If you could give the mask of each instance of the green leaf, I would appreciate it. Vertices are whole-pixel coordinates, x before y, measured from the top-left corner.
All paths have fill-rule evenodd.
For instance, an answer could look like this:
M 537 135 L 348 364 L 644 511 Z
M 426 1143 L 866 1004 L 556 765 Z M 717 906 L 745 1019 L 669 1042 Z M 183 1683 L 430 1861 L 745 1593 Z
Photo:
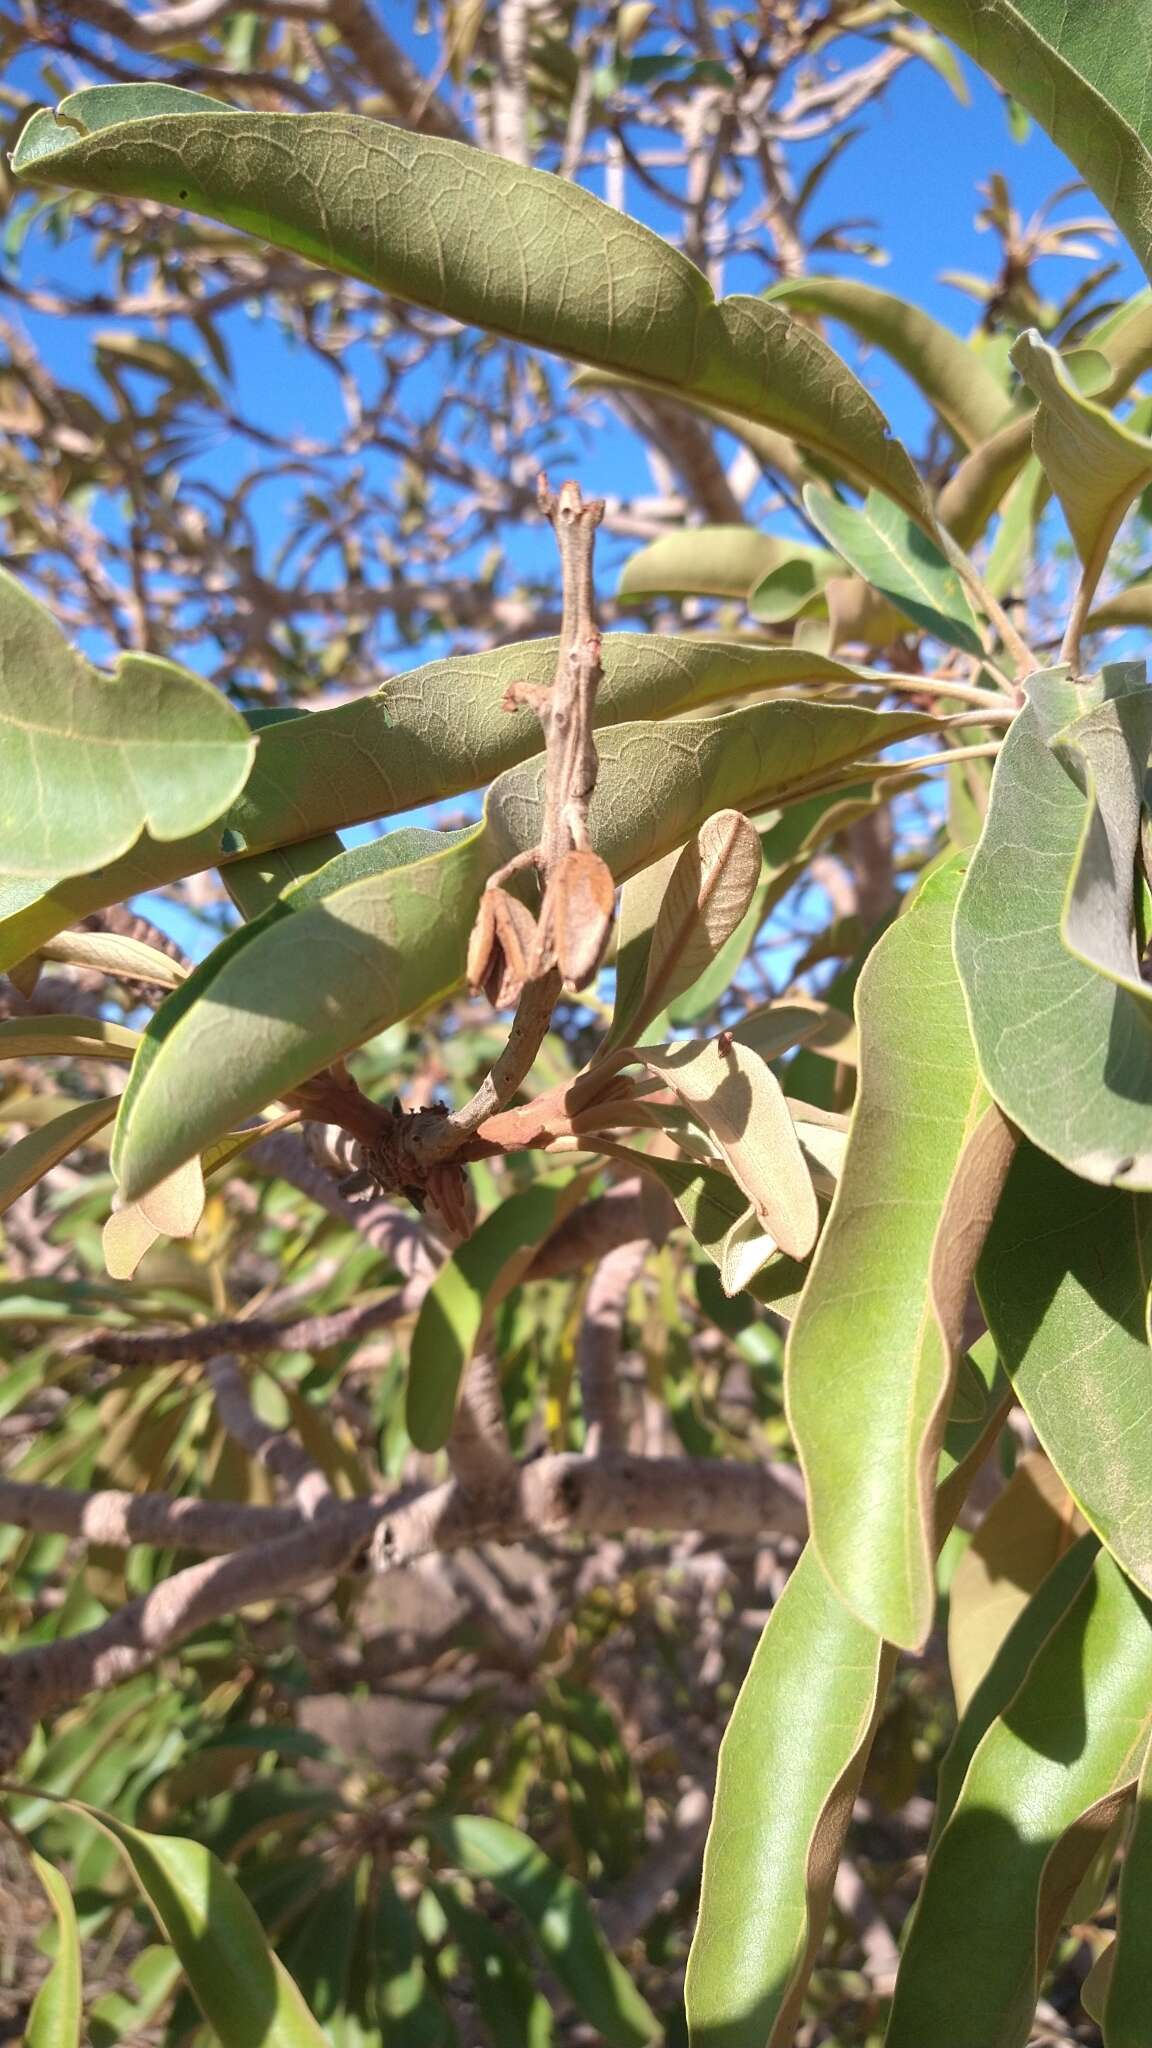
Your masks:
M 294 115 L 235 111 L 151 100 L 151 118 L 140 117 L 137 86 L 79 91 L 27 123 L 12 159 L 15 174 L 130 197 L 149 197 L 205 214 L 455 319 L 733 410 L 829 455 L 865 483 L 880 486 L 918 520 L 930 516 L 924 486 L 866 390 L 825 343 L 778 307 L 747 297 L 715 302 L 707 280 L 681 252 L 572 182 L 455 143 L 347 114 Z
M 654 596 L 715 596 L 744 601 L 747 592 L 783 564 L 796 562 L 810 565 L 816 558 L 825 559 L 823 551 L 801 542 L 764 533 L 747 524 L 694 527 L 660 536 L 628 559 L 618 582 L 619 599 L 637 601 Z
M 821 1939 L 839 1856 L 897 1654 L 838 1601 L 809 1544 L 772 1611 L 721 1744 L 714 1809 L 705 1855 L 699 1914 L 687 1971 L 685 1998 L 692 2048 L 790 2048 Z M 943 1538 L 1005 1412 L 997 1401 L 978 1425 L 951 1427 L 940 1463 L 939 1520 Z M 992 1363 L 986 1347 L 978 1357 L 991 1382 Z
M 790 1336 L 785 1369 L 789 1418 L 807 1481 L 813 1546 L 842 1601 L 867 1624 L 899 1645 L 918 1646 L 931 1628 L 935 1604 L 933 1487 L 939 1444 L 952 1397 L 960 1322 L 987 1197 L 975 1162 L 983 1157 L 982 1121 L 988 1104 L 968 1037 L 963 998 L 951 955 L 951 924 L 962 873 L 952 862 L 927 880 L 912 909 L 889 928 L 866 961 L 855 998 L 860 1037 L 860 1078 L 844 1169 Z
M 820 276 L 786 280 L 769 291 L 765 296 L 798 312 L 816 313 L 842 322 L 863 339 L 884 349 L 908 374 L 963 447 L 971 448 L 990 437 L 1004 423 L 1009 404 L 997 379 L 969 344 L 918 307 L 895 295 L 853 280 Z
M 99 1018 L 49 1015 L 0 1020 L 0 1060 L 50 1055 L 93 1059 L 129 1064 L 141 1042 L 141 1033 Z
M 1004 1111 L 1035 1143 L 1091 1181 L 1152 1188 L 1152 991 L 1140 980 L 1134 935 L 1134 873 L 1144 775 L 1152 737 L 1152 697 L 1139 664 L 1108 667 L 1096 685 L 1075 687 L 1062 669 L 1033 676 L 1024 685 L 1027 701 L 1004 741 L 993 776 L 988 816 L 957 909 L 954 946 L 978 1057 L 987 1086 Z M 1026 887 L 1021 882 L 1020 847 L 1028 848 Z
M 44 1177 L 57 1163 L 79 1147 L 94 1133 L 111 1122 L 116 1113 L 119 1097 L 75 1103 L 0 1152 L 0 1213 L 5 1212 L 17 1198 Z
M 717 1040 L 693 1040 L 664 1047 L 640 1046 L 636 1056 L 671 1089 L 718 1146 L 734 1180 L 751 1203 L 762 1232 L 790 1258 L 805 1259 L 812 1250 L 819 1227 L 819 1213 L 811 1176 L 784 1094 L 766 1059 L 733 1036 L 724 1050 Z
M 470 1973 L 477 2006 L 493 2048 L 550 2048 L 554 2038 L 553 2019 L 549 2004 L 537 1990 L 524 1960 L 486 1917 L 464 1904 L 451 1886 L 438 1887 L 436 1894 L 445 1912 L 453 1938 L 460 1944 Z
M 470 1877 L 488 1881 L 521 1912 L 530 1925 L 553 1972 L 586 2020 L 615 2048 L 643 2048 L 661 2037 L 658 2021 L 604 1941 L 583 1888 L 559 1870 L 522 1832 L 502 1822 L 469 1815 L 435 1822 L 432 1831 L 456 1866 Z
M 507 1198 L 447 1260 L 422 1303 L 411 1340 L 406 1411 L 408 1433 L 418 1449 L 433 1452 L 446 1442 L 452 1424 L 460 1380 L 494 1308 L 517 1284 L 534 1251 L 583 1193 L 583 1181 L 568 1174 L 540 1179 L 530 1187 Z
M 268 892 L 281 890 L 287 861 L 304 859 L 309 873 L 315 863 L 300 842 L 475 788 L 540 749 L 540 722 L 530 711 L 504 712 L 501 697 L 512 679 L 548 685 L 555 672 L 558 642 L 553 638 L 435 662 L 390 679 L 371 695 L 322 712 L 259 724 L 255 762 L 240 799 L 213 825 L 193 837 L 162 844 L 144 835 L 131 852 L 102 870 L 50 886 L 0 874 L 0 969 L 27 956 L 47 937 L 94 911 L 197 871 L 258 854 L 269 855 Z M 802 649 L 765 649 L 686 638 L 608 633 L 602 643 L 604 679 L 597 697 L 596 720 L 599 729 L 630 719 L 670 717 L 714 702 L 802 681 L 850 681 L 862 672 Z M 258 898 L 247 892 L 240 908 L 248 916 Z M 259 884 L 259 870 L 247 869 L 247 891 Z
M 852 507 L 815 486 L 807 486 L 803 498 L 811 518 L 828 541 L 867 582 L 905 616 L 947 644 L 979 657 L 983 649 L 978 626 L 957 574 L 938 549 L 898 505 L 880 493 L 870 492 L 863 508 Z
M 1152 1535 L 1146 1510 L 1147 1478 L 1152 1451 L 1152 1415 L 1144 1396 L 1151 1366 L 1146 1318 L 1147 1276 L 1152 1267 L 1152 1199 L 1116 1189 L 1104 1190 L 1069 1172 L 1028 1145 L 1021 1147 L 1010 1173 L 978 1270 L 978 1287 L 992 1335 L 1041 1443 L 1088 1522 L 1136 1581 L 1152 1592 Z
M 746 597 L 747 608 L 753 617 L 768 624 L 777 624 L 796 617 L 822 617 L 828 610 L 825 594 L 832 579 L 843 576 L 845 566 L 839 557 L 829 551 L 814 548 L 806 554 L 795 555 L 772 570 L 751 588 Z
M 955 1808 L 934 1850 L 902 1960 L 887 2039 L 888 2048 L 923 2048 L 923 2043 L 947 2040 L 950 2048 L 1025 2048 L 1045 1966 L 1065 1913 L 1140 1767 L 1152 1716 L 1152 1613 L 1110 1558 L 1101 1553 L 1089 1580 L 1036 1656 L 1004 1715 L 992 1724 L 976 1749 Z
M 949 35 L 1035 117 L 1074 164 L 1121 227 L 1146 271 L 1152 270 L 1152 120 L 1146 88 L 1152 64 L 1152 26 L 1143 10 L 1126 6 L 1103 13 L 1099 0 L 922 0 L 917 0 L 917 13 L 933 27 Z
M 516 851 L 536 842 L 543 803 L 543 760 L 500 777 L 489 792 L 481 825 L 441 838 L 445 850 L 392 869 L 386 841 L 342 856 L 225 941 L 156 1012 L 123 1100 L 113 1159 L 126 1200 L 135 1198 L 214 1138 L 375 1032 L 448 994 L 462 976 L 467 943 L 484 879 Z M 855 779 L 858 756 L 932 724 L 926 717 L 786 700 L 703 721 L 617 729 L 600 739 L 600 775 L 589 815 L 594 846 L 620 879 L 681 844 L 714 809 L 766 805 L 826 780 Z
M 146 983 L 170 988 L 178 986 L 186 976 L 186 969 L 178 962 L 157 948 L 137 940 L 110 932 L 71 931 L 61 933 L 47 940 L 39 951 L 42 959 L 90 968 L 117 980 Z
M 145 828 L 160 841 L 176 841 L 206 826 L 237 797 L 251 769 L 255 748 L 243 720 L 215 688 L 169 663 L 142 655 L 122 655 L 112 676 L 103 675 L 70 645 L 47 611 L 6 572 L 0 569 L 0 792 L 0 865 L 16 876 L 49 879 L 88 872 L 125 854 Z
M 958 1711 L 962 1716 L 1023 1608 L 1057 1562 L 1075 1544 L 1079 1523 L 1066 1488 L 1044 1453 L 1030 1451 L 1019 1462 L 1002 1494 L 995 1500 L 975 1532 L 952 1577 L 948 1594 L 948 1656 Z
M 81 2048 L 83 1986 L 81 1945 L 71 1888 L 62 1874 L 37 1853 L 30 1851 L 32 1863 L 54 1913 L 58 1932 L 58 1944 L 52 1966 L 33 2000 L 24 2037 L 25 2048 Z
M 1136 433 L 1076 389 L 1056 352 L 1033 330 L 1020 335 L 1011 351 L 1012 359 L 1038 400 L 1033 431 L 1033 448 L 1062 506 L 1084 570 L 1083 589 L 1086 594 L 1095 591 L 1116 535 L 1131 504 L 1152 478 L 1152 441 Z
M 1152 2048 L 1152 2005 L 1148 1993 L 1152 1975 L 1152 1744 L 1146 1751 L 1138 1783 L 1135 1816 L 1121 1871 L 1117 1903 L 1117 1932 L 1103 2014 L 1104 2048 Z
M 269 1947 L 253 1907 L 223 1865 L 203 1844 L 189 1838 L 147 1833 L 126 1824 L 116 1816 L 70 1801 L 61 1801 L 114 1839 L 179 1959 L 198 2005 L 224 2048 L 327 2048 L 325 2037 L 307 2009 L 300 1992 Z

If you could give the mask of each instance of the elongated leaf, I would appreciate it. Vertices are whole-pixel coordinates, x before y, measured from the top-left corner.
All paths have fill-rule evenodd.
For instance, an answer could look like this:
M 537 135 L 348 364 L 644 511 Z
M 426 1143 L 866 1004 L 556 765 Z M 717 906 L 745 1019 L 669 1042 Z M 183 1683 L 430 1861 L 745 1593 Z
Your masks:
M 1103 2014 L 1104 2048 L 1152 2048 L 1152 2002 L 1147 1994 L 1152 1977 L 1152 1744 L 1144 1756 L 1138 1783 L 1135 1816 L 1122 1867 L 1117 1904 L 1117 1932 Z
M 515 851 L 536 841 L 543 804 L 543 764 L 540 758 L 491 787 L 480 826 L 446 837 L 445 851 L 392 868 L 386 840 L 344 856 L 289 892 L 263 916 L 230 936 L 157 1011 L 133 1071 L 118 1127 L 114 1163 L 126 1199 L 134 1199 L 206 1143 L 374 1032 L 450 992 L 463 974 L 467 943 L 484 879 Z M 672 728 L 623 728 L 602 738 L 601 771 L 589 818 L 594 845 L 619 879 L 682 843 L 712 811 L 727 806 L 751 807 L 850 771 L 860 754 L 932 724 L 924 717 L 788 700 Z
M 71 1889 L 63 1875 L 42 1857 L 33 1851 L 31 1860 L 54 1913 L 58 1932 L 58 1945 L 51 1968 L 33 2000 L 24 2037 L 25 2048 L 80 2048 L 81 2039 L 83 1986 L 81 1944 Z
M 525 1962 L 485 1917 L 463 1903 L 454 1889 L 447 1886 L 436 1889 L 450 1928 L 467 1961 L 478 2008 L 493 2048 L 551 2048 L 554 2034 L 551 2009 L 536 1988 Z
M 857 988 L 860 1079 L 844 1170 L 790 1337 L 786 1373 L 789 1416 L 808 1485 L 813 1546 L 840 1597 L 867 1624 L 896 1643 L 915 1646 L 928 1635 L 935 1604 L 933 1486 L 938 1450 L 954 1382 L 960 1321 L 979 1238 L 972 1242 L 973 1223 L 987 1213 L 980 1169 L 986 1168 L 980 1127 L 988 1103 L 966 1028 L 963 997 L 951 955 L 951 924 L 962 873 L 951 863 L 926 882 L 912 910 L 890 927 L 868 958 Z
M 113 1838 L 179 1959 L 197 2003 L 224 2048 L 328 2048 L 324 2035 L 308 2011 L 298 1989 L 270 1949 L 253 1907 L 220 1861 L 202 1844 L 189 1838 L 150 1833 L 131 1827 L 114 1815 L 69 1801 L 58 1802 L 81 1814 Z
M 925 2042 L 947 2039 L 950 2048 L 1025 2048 L 1047 1956 L 1079 1883 L 1140 1767 L 1152 1718 L 1152 1612 L 1111 1559 L 1101 1553 L 1084 1588 L 1036 1656 L 1006 1713 L 989 1728 L 972 1758 L 958 1801 L 933 1853 L 901 1965 L 887 2038 L 888 2048 L 922 2048 Z
M 117 1112 L 118 1097 L 76 1103 L 0 1152 L 0 1213 L 6 1211 L 18 1197 L 39 1181 L 61 1160 L 84 1143 L 95 1132 L 109 1124 Z
M 985 1081 L 1004 1111 L 1034 1142 L 1090 1180 L 1152 1188 L 1152 992 L 1140 979 L 1135 943 L 1133 878 L 1144 776 L 1152 734 L 1152 696 L 1139 665 L 1116 665 L 1093 686 L 1073 686 L 1062 669 L 1034 676 L 1024 685 L 1028 702 L 1013 724 L 996 763 L 986 824 L 958 904 L 954 943 L 974 1041 Z M 1020 846 L 1029 848 L 1027 888 L 1020 888 Z
M 819 1227 L 819 1213 L 812 1181 L 783 1092 L 771 1069 L 759 1054 L 733 1039 L 724 1050 L 716 1040 L 695 1040 L 662 1048 L 640 1047 L 637 1054 L 674 1092 L 718 1144 L 734 1178 L 752 1204 L 764 1232 L 790 1257 L 804 1259 L 813 1248 Z
M 454 1253 L 442 1268 L 422 1304 L 411 1341 L 406 1413 L 409 1434 L 417 1447 L 430 1452 L 443 1446 L 452 1425 L 460 1379 L 494 1307 L 516 1286 L 533 1252 L 583 1193 L 583 1180 L 567 1175 L 539 1179 L 531 1187 L 507 1198 Z
M 319 713 L 260 723 L 255 763 L 241 797 L 213 826 L 193 837 L 163 844 L 144 835 L 131 852 L 102 870 L 51 886 L 0 874 L 0 968 L 29 955 L 48 936 L 95 910 L 201 869 L 239 861 L 246 917 L 282 891 L 289 862 L 302 858 L 297 843 L 474 788 L 540 749 L 540 723 L 529 710 L 509 713 L 502 709 L 503 690 L 514 679 L 548 685 L 555 673 L 558 642 L 554 639 L 518 644 L 475 656 L 453 657 L 392 678 L 370 696 Z M 604 680 L 597 696 L 596 721 L 601 728 L 632 718 L 667 717 L 716 701 L 802 681 L 851 681 L 857 671 L 826 657 L 791 648 L 766 649 L 672 637 L 609 633 L 602 642 Z M 247 863 L 255 854 L 266 855 L 267 878 Z M 303 874 L 312 872 L 315 860 L 305 851 Z
M 955 1806 L 974 1754 L 992 1724 L 1007 1712 L 1036 1655 L 1067 1614 L 1092 1571 L 1099 1548 L 1098 1538 L 1087 1533 L 1065 1552 L 1040 1581 L 1017 1614 L 966 1705 L 958 1729 L 940 1767 L 932 1841 L 938 1839 Z
M 976 447 L 1004 424 L 1009 404 L 998 381 L 969 344 L 921 309 L 895 295 L 853 280 L 819 276 L 788 280 L 772 288 L 766 296 L 799 312 L 814 312 L 843 322 L 862 338 L 882 348 L 904 369 L 964 447 Z
M 1109 8 L 1106 13 L 1092 0 L 972 0 L 917 0 L 917 14 L 951 37 L 1036 118 L 1075 165 L 1122 228 L 1147 272 L 1152 268 L 1152 122 L 1146 88 L 1152 57 L 1152 27 L 1141 8 Z
M 98 87 L 68 96 L 58 112 L 33 115 L 12 158 L 16 175 L 186 206 L 467 323 L 721 405 L 830 454 L 869 484 L 878 484 L 918 519 L 929 515 L 924 486 L 866 390 L 828 347 L 781 309 L 747 297 L 716 303 L 704 275 L 669 244 L 576 185 L 450 142 L 346 114 L 300 115 L 206 110 L 169 87 Z
M 176 988 L 185 977 L 186 970 L 181 964 L 156 948 L 140 941 L 114 933 L 76 931 L 61 933 L 47 940 L 39 951 L 43 959 L 91 968 L 119 980 Z
M 618 598 L 634 601 L 654 596 L 717 596 L 743 601 L 750 588 L 784 563 L 818 557 L 821 551 L 803 542 L 764 533 L 747 524 L 697 527 L 663 535 L 643 547 L 626 562 L 618 583 Z
M 1140 580 L 1115 591 L 1094 606 L 1086 622 L 1090 631 L 1118 627 L 1146 627 L 1152 624 L 1152 581 Z
M 141 1033 L 99 1018 L 49 1015 L 0 1020 L 0 1059 L 45 1055 L 91 1058 L 106 1061 L 130 1063 L 141 1041 Z
M 1059 1559 L 1072 1547 L 1082 1526 L 1066 1489 L 1045 1454 L 1033 1451 L 1020 1460 L 1003 1494 L 992 1504 L 959 1562 L 949 1587 L 949 1662 L 958 1710 L 962 1715 L 1023 1608 Z
M 1094 1186 L 1029 1147 L 1022 1147 L 1011 1171 L 979 1268 L 978 1285 L 993 1336 L 1037 1435 L 1085 1518 L 1140 1585 L 1152 1592 L 1152 1534 L 1145 1505 L 1152 1429 L 1145 1393 L 1151 1362 L 1146 1321 L 1148 1274 L 1152 1269 L 1152 1198 Z
M 1033 448 L 1060 502 L 1084 568 L 1084 586 L 1089 593 L 1096 588 L 1117 533 L 1131 504 L 1152 478 L 1152 444 L 1076 389 L 1056 352 L 1033 330 L 1018 337 L 1011 356 L 1038 401 L 1033 432 Z
M 643 2048 L 662 2036 L 657 2019 L 605 1943 L 583 1889 L 550 1861 L 524 1833 L 502 1822 L 468 1815 L 437 1822 L 433 1831 L 457 1867 L 473 1878 L 486 1880 L 512 1902 L 529 1923 L 551 1967 L 583 2016 L 616 2048 Z
M 737 1700 L 721 1746 L 713 1816 L 705 1853 L 700 1909 L 686 1977 L 685 1997 L 692 2048 L 790 2048 L 828 1912 L 838 1859 L 897 1653 L 849 1613 L 834 1593 L 809 1544 L 773 1610 Z M 980 1423 L 950 1427 L 940 1467 L 939 1526 L 943 1538 L 1005 1412 L 996 1400 Z M 994 1361 L 987 1346 L 978 1354 L 991 1392 Z
M 982 650 L 979 628 L 958 576 L 937 547 L 893 500 L 872 491 L 862 508 L 853 507 L 812 485 L 804 493 L 805 504 L 813 522 L 850 565 L 903 615 L 948 644 L 978 656 Z
M 199 678 L 164 661 L 136 654 L 122 656 L 113 677 L 103 675 L 72 647 L 45 609 L 4 571 L 0 571 L 0 665 L 3 675 L 0 732 L 0 865 L 13 875 L 50 879 L 85 872 L 123 855 L 146 827 L 160 841 L 175 841 L 204 827 L 239 795 L 252 764 L 254 744 L 240 716 L 221 694 Z

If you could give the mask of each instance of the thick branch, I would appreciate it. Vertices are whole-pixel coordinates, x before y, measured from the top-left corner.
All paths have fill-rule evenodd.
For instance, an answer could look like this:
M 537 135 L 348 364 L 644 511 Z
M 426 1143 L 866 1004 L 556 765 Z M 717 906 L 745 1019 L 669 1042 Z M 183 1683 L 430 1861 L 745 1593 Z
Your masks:
M 601 1259 L 588 1285 L 577 1349 L 577 1360 L 585 1425 L 585 1452 L 590 1457 L 622 1449 L 626 1440 L 619 1390 L 619 1360 L 628 1296 L 648 1251 L 646 1240 L 621 1245 Z

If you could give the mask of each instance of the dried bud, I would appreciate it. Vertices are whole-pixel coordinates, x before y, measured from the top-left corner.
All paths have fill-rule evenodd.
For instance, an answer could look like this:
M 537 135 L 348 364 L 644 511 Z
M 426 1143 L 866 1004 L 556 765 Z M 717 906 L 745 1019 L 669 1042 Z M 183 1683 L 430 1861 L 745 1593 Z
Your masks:
M 605 954 L 612 929 L 615 898 L 614 880 L 604 860 L 589 850 L 575 850 L 565 855 L 556 865 L 549 880 L 547 911 L 555 957 L 566 985 L 575 991 L 591 983 Z
M 477 1204 L 470 1177 L 455 1160 L 449 1159 L 432 1165 L 427 1171 L 426 1196 L 439 1214 L 451 1236 L 459 1242 L 471 1237 L 477 1221 Z
M 527 907 L 499 887 L 484 891 L 470 940 L 467 963 L 467 979 L 473 992 L 483 991 L 495 1008 L 509 1007 L 517 1001 L 528 974 L 528 959 L 536 939 L 536 923 Z

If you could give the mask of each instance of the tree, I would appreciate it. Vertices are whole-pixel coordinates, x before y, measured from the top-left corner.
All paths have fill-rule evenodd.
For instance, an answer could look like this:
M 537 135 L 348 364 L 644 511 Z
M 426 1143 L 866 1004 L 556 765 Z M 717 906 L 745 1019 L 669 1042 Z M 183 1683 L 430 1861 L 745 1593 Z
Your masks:
M 784 6 L 686 30 L 651 8 L 445 7 L 441 63 L 426 76 L 365 0 L 277 0 L 240 14 L 208 0 L 139 13 L 89 0 L 38 25 L 84 80 L 54 108 L 14 108 L 14 230 L 90 238 L 67 298 L 17 283 L 27 314 L 155 322 L 96 333 L 100 404 L 7 328 L 12 574 L 0 586 L 3 899 L 6 1271 L 6 1629 L 0 1727 L 15 1864 L 43 1888 L 56 1946 L 21 1982 L 33 2041 L 110 2040 L 153 2022 L 175 2040 L 670 2041 L 738 2048 L 830 2039 L 973 2048 L 1054 2037 L 1127 2044 L 1145 2040 L 1152 1551 L 1147 1510 L 1152 1088 L 1144 790 L 1152 723 L 1144 665 L 1099 635 L 1148 624 L 1150 583 L 1114 582 L 1152 466 L 1139 380 L 1152 363 L 1149 295 L 1109 299 L 1109 263 L 1051 304 L 1031 276 L 1040 255 L 1096 256 L 1101 222 L 1020 221 L 1002 179 L 987 192 L 1004 259 L 967 340 L 892 294 L 819 269 L 850 229 L 807 235 L 807 209 L 855 114 L 908 62 L 956 75 L 950 35 L 1053 134 L 1148 267 L 1152 192 L 1141 36 L 1104 37 L 1090 1 Z M 257 296 L 336 378 L 345 414 L 332 438 L 269 434 L 228 392 L 230 307 Z M 650 446 L 662 495 L 637 504 L 530 477 L 567 433 L 558 357 Z M 918 385 L 937 422 L 916 462 L 822 326 L 829 319 L 882 350 Z M 396 1680 L 420 1730 L 357 1769 L 352 1714 L 308 1714 L 316 1691 L 385 1697 Z M 680 217 L 673 243 L 579 182 L 591 158 Z M 595 559 L 601 528 L 638 537 L 615 600 L 661 630 L 613 631 Z M 145 911 L 164 891 L 216 941 L 195 965 Z M 483 807 L 344 844 L 341 830 L 413 815 L 486 784 Z M 292 476 L 274 573 L 254 493 Z M 552 528 L 553 567 L 519 535 L 499 561 L 481 550 L 529 519 Z M 723 291 L 766 227 L 768 287 Z M 534 593 L 560 589 L 549 637 L 523 640 Z M 375 684 L 376 664 L 419 645 L 430 657 Z M 801 182 L 788 144 L 826 143 Z

